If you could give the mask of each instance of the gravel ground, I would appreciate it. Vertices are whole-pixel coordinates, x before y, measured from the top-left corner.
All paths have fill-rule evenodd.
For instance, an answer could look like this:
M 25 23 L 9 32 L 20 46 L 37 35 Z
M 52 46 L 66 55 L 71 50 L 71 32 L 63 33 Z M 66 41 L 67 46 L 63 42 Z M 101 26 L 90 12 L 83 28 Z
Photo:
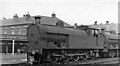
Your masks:
M 3 58 L 0 60 L 0 64 L 12 64 L 17 63 L 26 62 L 27 54 L 17 54 L 11 55 L 13 54 L 1 54 L 0 56 Z

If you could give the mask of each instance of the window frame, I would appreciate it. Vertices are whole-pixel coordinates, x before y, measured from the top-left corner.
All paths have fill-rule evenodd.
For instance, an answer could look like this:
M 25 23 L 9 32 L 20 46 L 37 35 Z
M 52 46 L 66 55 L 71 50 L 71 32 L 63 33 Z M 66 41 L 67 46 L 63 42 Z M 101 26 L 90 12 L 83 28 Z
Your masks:
M 7 34 L 6 30 L 7 28 L 8 27 L 3 27 L 3 34 Z
M 11 33 L 12 35 L 15 34 L 14 29 L 16 27 L 11 27 Z
M 24 27 L 25 32 L 24 33 L 26 36 L 28 26 L 26 24 Z
M 17 27 L 18 31 L 19 36 L 21 34 L 21 30 L 20 26 Z

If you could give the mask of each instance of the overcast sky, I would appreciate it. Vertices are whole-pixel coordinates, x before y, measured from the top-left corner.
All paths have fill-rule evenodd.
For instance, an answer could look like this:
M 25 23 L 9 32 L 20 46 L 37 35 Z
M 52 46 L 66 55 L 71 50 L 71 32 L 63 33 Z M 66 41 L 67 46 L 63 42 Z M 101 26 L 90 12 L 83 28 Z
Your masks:
M 75 23 L 78 23 L 79 25 L 84 24 L 92 24 L 95 22 L 93 21 L 98 21 L 98 23 L 105 23 L 106 21 L 110 21 L 110 23 L 117 23 L 118 21 L 118 1 L 120 0 L 0 0 L 0 19 L 4 18 L 2 17 L 8 18 L 12 18 L 14 14 L 16 14 L 17 13 L 19 17 L 21 17 L 28 12 L 32 15 L 36 15 L 51 16 L 52 13 L 55 12 L 57 17 L 66 22 L 72 25 Z

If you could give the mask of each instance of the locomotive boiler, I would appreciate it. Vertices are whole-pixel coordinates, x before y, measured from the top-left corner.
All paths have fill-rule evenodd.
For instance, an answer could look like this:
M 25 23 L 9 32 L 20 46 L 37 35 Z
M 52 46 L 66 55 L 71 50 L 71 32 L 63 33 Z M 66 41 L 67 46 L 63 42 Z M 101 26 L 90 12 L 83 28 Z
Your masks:
M 95 59 L 96 58 L 109 56 L 110 57 L 115 57 L 117 54 L 117 48 L 115 47 L 110 50 L 109 44 L 112 42 L 115 43 L 111 40 L 110 42 L 109 35 L 104 33 L 104 30 L 96 29 L 92 28 L 88 28 L 85 30 L 80 30 L 72 28 L 64 27 L 64 23 L 62 21 L 58 21 L 55 26 L 45 25 L 41 25 L 40 23 L 40 19 L 42 19 L 38 16 L 36 17 L 35 18 L 35 23 L 30 25 L 29 26 L 27 30 L 27 38 L 29 43 L 28 50 L 28 60 L 29 62 L 31 58 L 30 55 L 32 52 L 33 54 L 37 52 L 43 58 L 39 57 L 39 61 L 36 62 L 47 61 L 49 61 L 53 63 L 59 61 L 63 61 L 65 62 L 72 61 L 87 60 L 89 58 Z M 115 45 L 117 42 L 116 40 Z

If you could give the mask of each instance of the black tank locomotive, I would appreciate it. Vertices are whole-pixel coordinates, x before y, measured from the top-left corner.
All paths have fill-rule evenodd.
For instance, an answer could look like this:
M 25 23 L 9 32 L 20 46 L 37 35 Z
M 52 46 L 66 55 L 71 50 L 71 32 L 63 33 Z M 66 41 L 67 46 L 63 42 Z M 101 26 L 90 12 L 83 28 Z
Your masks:
M 56 24 L 56 26 L 42 25 L 40 23 L 40 17 L 37 17 L 37 20 L 35 17 L 35 24 L 30 24 L 27 30 L 27 38 L 29 42 L 28 50 L 29 52 L 30 53 L 34 51 L 35 52 L 39 52 L 40 56 L 45 57 L 39 60 L 42 61 L 49 61 L 53 63 L 53 62 L 62 61 L 66 62 L 73 61 L 86 60 L 89 58 L 96 59 L 94 58 L 105 57 L 113 57 L 117 56 L 118 50 L 117 44 L 118 46 L 118 38 L 113 38 L 115 41 L 113 40 L 109 40 L 112 38 L 111 35 L 109 34 L 105 34 L 103 30 L 91 28 L 89 28 L 85 31 L 86 30 L 80 30 L 72 28 L 68 28 L 64 27 L 64 25 L 62 21 L 58 21 Z M 110 48 L 110 44 L 113 43 L 111 44 L 116 44 L 116 46 L 112 48 Z M 29 56 L 31 54 L 28 54 L 28 60 L 30 59 Z M 112 36 L 116 36 L 117 37 L 117 35 L 112 35 Z

